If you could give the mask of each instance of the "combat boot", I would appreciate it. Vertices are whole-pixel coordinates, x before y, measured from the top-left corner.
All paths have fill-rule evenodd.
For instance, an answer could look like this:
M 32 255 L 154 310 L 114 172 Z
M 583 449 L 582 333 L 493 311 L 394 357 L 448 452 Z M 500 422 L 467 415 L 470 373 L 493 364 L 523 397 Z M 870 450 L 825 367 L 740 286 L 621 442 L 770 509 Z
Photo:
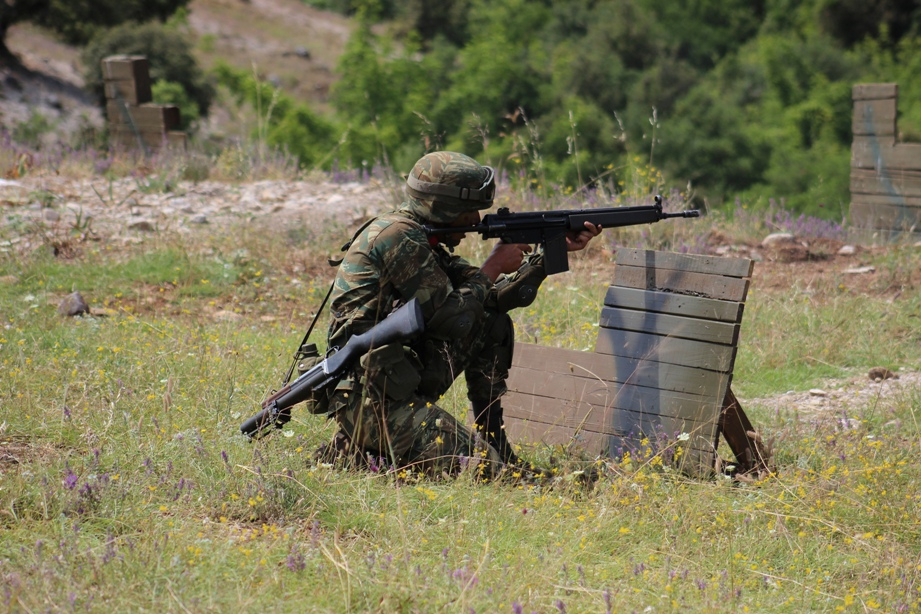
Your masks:
M 323 444 L 315 451 L 313 459 L 315 464 L 333 464 L 339 461 L 343 461 L 347 463 L 353 463 L 361 457 L 351 449 L 351 442 L 347 435 L 340 430 L 336 432 L 331 441 Z
M 503 417 L 503 411 L 499 401 L 495 400 L 491 402 L 472 401 L 472 407 L 476 430 L 482 435 L 486 442 L 498 452 L 501 459 L 507 464 L 518 466 L 522 463 L 515 453 L 506 435 Z

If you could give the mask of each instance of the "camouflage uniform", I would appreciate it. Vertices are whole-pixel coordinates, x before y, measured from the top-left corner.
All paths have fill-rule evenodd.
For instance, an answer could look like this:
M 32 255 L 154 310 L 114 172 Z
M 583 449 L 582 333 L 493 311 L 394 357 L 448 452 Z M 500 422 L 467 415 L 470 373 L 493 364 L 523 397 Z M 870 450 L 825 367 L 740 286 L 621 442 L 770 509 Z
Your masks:
M 425 334 L 403 346 L 377 348 L 365 356 L 351 375 L 340 382 L 329 404 L 342 432 L 361 453 L 383 458 L 396 466 L 414 465 L 426 470 L 456 472 L 463 463 L 462 458 L 489 458 L 494 469 L 498 453 L 436 404 L 462 371 L 466 377 L 468 397 L 475 408 L 492 406 L 506 390 L 505 382 L 511 363 L 514 333 L 510 317 L 497 309 L 495 285 L 482 271 L 428 238 L 422 224 L 451 222 L 458 216 L 457 207 L 472 205 L 463 203 L 452 208 L 450 196 L 429 200 L 411 196 L 399 209 L 376 218 L 356 235 L 340 266 L 332 296 L 329 347 L 342 347 L 351 335 L 365 332 L 399 305 L 415 298 L 420 302 L 426 324 Z M 420 160 L 444 163 L 435 153 Z M 418 174 L 419 163 L 413 172 L 426 179 L 425 170 Z

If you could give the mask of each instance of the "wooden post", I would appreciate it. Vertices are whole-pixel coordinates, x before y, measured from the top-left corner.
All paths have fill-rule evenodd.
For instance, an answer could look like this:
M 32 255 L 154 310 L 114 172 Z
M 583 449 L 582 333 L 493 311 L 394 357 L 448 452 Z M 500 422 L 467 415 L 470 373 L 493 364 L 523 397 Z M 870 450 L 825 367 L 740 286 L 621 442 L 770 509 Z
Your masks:
M 898 143 L 897 116 L 898 86 L 894 83 L 877 84 L 858 84 L 853 87 L 852 96 L 854 104 L 852 126 L 853 135 L 850 186 L 851 195 L 850 214 L 851 235 L 854 239 L 869 243 L 885 242 L 905 237 L 914 240 L 921 238 L 921 144 Z

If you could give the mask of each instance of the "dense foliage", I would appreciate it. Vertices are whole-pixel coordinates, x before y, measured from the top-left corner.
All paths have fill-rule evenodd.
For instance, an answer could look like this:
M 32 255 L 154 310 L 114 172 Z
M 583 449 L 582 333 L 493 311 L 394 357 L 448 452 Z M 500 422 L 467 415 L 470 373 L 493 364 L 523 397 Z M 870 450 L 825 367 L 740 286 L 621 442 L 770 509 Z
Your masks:
M 715 205 L 735 196 L 783 199 L 795 209 L 839 218 L 848 200 L 851 88 L 857 82 L 896 81 L 901 87 L 901 128 L 911 136 L 921 131 L 921 86 L 912 76 L 919 68 L 921 11 L 914 0 L 702 0 L 678 3 L 667 0 L 454 0 L 433 4 L 409 0 L 325 2 L 323 6 L 353 13 L 361 23 L 341 60 L 333 101 L 341 117 L 376 141 L 359 149 L 384 151 L 401 169 L 426 148 L 450 146 L 535 179 L 577 185 L 609 180 L 616 189 L 639 156 L 643 163 L 665 169 L 665 176 Z M 391 25 L 386 36 L 370 26 L 381 21 Z
M 187 5 L 190 0 L 7 0 L 0 3 L 0 50 L 8 53 L 3 45 L 2 40 L 9 26 L 17 22 L 30 21 L 58 33 L 65 41 L 76 44 L 86 44 L 93 36 L 106 29 L 130 21 L 141 22 L 149 20 L 165 21 L 179 9 Z

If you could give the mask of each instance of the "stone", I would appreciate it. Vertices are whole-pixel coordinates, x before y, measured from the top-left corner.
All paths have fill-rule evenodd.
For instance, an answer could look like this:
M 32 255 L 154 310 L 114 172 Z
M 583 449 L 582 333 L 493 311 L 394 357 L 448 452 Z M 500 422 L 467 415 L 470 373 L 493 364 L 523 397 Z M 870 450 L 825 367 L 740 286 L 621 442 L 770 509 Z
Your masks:
M 765 237 L 762 241 L 761 245 L 764 247 L 776 246 L 782 244 L 795 242 L 795 235 L 788 233 L 772 233 Z
M 71 317 L 86 314 L 90 314 L 90 308 L 80 293 L 76 291 L 63 299 L 58 306 L 57 310 L 60 315 Z
M 850 256 L 856 254 L 857 250 L 856 246 L 852 245 L 844 245 L 838 250 L 837 254 L 843 256 Z
M 221 310 L 214 313 L 212 317 L 218 321 L 236 322 L 243 319 L 243 315 L 232 311 L 225 310 Z
M 139 219 L 128 223 L 128 229 L 132 230 L 136 230 L 146 232 L 150 232 L 155 230 L 155 225 L 150 220 L 146 219 Z
M 898 379 L 899 375 L 884 367 L 873 367 L 868 371 L 868 376 L 871 381 L 878 381 L 890 379 Z

